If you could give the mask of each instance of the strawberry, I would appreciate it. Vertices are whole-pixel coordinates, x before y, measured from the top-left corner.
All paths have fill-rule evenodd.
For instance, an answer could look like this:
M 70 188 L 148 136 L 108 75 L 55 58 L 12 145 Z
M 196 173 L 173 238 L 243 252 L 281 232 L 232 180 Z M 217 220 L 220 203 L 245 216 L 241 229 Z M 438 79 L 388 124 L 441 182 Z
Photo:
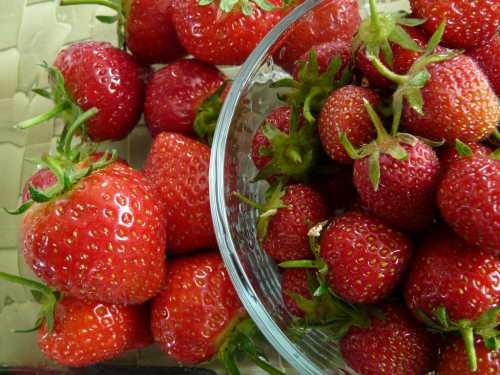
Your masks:
M 399 282 L 408 263 L 411 255 L 411 242 L 401 233 L 394 230 L 379 220 L 361 212 L 351 211 L 339 217 L 336 217 L 322 234 L 320 244 L 320 257 L 328 267 L 326 281 L 335 294 L 350 303 L 375 303 L 388 296 L 394 289 Z
M 301 297 L 310 300 L 312 296 L 308 283 L 308 270 L 304 268 L 292 268 L 283 270 L 282 275 L 282 285 L 281 285 L 283 300 L 286 307 L 291 314 L 297 317 L 304 317 L 304 312 L 297 303 L 295 299 Z
M 51 172 L 49 168 L 42 168 L 32 175 L 28 180 L 24 186 L 22 193 L 22 203 L 27 202 L 30 198 L 29 186 L 30 184 L 36 188 L 40 190 L 44 190 L 51 187 L 56 184 L 57 184 L 58 180 L 55 174 Z
M 364 98 L 373 106 L 377 106 L 380 101 L 380 97 L 374 92 L 369 89 L 351 85 L 348 85 L 335 90 L 326 100 L 320 113 L 318 121 L 318 126 L 320 138 L 323 148 L 326 152 L 334 161 L 344 163 L 352 163 L 352 159 L 348 155 L 340 141 L 340 134 L 345 133 L 354 146 L 358 147 L 364 144 L 369 143 L 373 136 L 374 130 L 367 112 L 364 106 Z
M 178 132 L 191 136 L 194 132 L 193 126 L 198 108 L 203 101 L 217 90 L 224 83 L 224 76 L 217 68 L 193 59 L 180 59 L 165 66 L 154 73 L 147 86 L 144 108 L 144 116 L 146 124 L 153 137 L 164 131 Z
M 343 357 L 352 369 L 363 375 L 377 375 L 381 374 L 402 375 L 424 375 L 433 369 L 436 355 L 436 351 L 432 336 L 422 327 L 415 322 L 407 310 L 398 305 L 384 305 L 382 308 L 384 319 L 374 318 L 370 327 L 366 328 L 352 327 L 346 335 L 340 340 L 340 349 Z
M 500 297 L 498 274 L 500 270 L 500 259 L 486 252 L 480 248 L 475 248 L 467 245 L 453 233 L 447 230 L 440 230 L 427 236 L 417 252 L 410 266 L 404 293 L 407 304 L 416 316 L 437 331 L 458 331 L 464 338 L 471 369 L 478 367 L 474 352 L 473 337 L 474 332 L 480 334 L 487 342 L 497 334 L 494 329 L 498 324 Z
M 500 256 L 500 213 L 498 209 L 500 202 L 500 158 L 484 156 L 476 153 L 473 156 L 470 152 L 469 156 L 465 156 L 451 164 L 442 179 L 439 187 L 437 199 L 440 210 L 447 223 L 468 243 L 482 248 Z
M 447 170 L 451 164 L 463 157 L 458 151 L 456 145 L 448 145 L 440 150 L 438 155 L 441 165 L 441 169 L 443 172 Z M 465 145 L 469 148 L 474 155 L 486 156 L 491 153 L 491 149 L 483 144 L 471 142 L 467 142 Z
M 208 171 L 210 155 L 209 147 L 197 141 L 179 134 L 165 132 L 158 135 L 155 139 L 144 166 L 144 172 L 158 194 L 165 207 L 165 217 L 167 225 L 167 248 L 170 253 L 179 254 L 201 249 L 215 249 L 217 244 L 211 220 L 208 187 Z
M 488 42 L 494 35 L 500 27 L 500 9 L 496 0 L 478 0 L 474 1 L 464 0 L 410 0 L 410 4 L 414 14 L 418 17 L 426 20 L 422 27 L 429 35 L 434 33 L 440 23 L 444 20 L 446 21 L 446 30 L 443 37 L 442 44 L 447 47 L 471 49 Z
M 120 162 L 113 162 L 105 156 L 93 164 L 95 170 L 79 167 L 61 173 L 62 167 L 55 158 L 47 158 L 53 174 L 58 176 L 58 184 L 43 192 L 30 185 L 29 190 L 31 199 L 20 207 L 26 211 L 21 228 L 21 238 L 25 260 L 37 275 L 49 285 L 70 296 L 109 303 L 140 304 L 156 294 L 162 285 L 165 269 L 164 257 L 166 240 L 162 213 L 151 186 L 143 174 Z M 60 185 L 63 180 L 68 182 L 70 186 L 62 191 Z
M 498 351 L 490 350 L 479 340 L 475 340 L 475 350 L 477 354 L 478 362 L 478 368 L 476 372 L 472 372 L 468 366 L 466 353 L 463 341 L 459 339 L 453 339 L 447 346 L 440 355 L 437 372 L 438 375 L 467 375 L 482 374 L 486 375 L 491 374 L 496 374 L 500 373 L 500 355 Z
M 350 43 L 360 23 L 359 5 L 357 0 L 324 0 L 304 17 L 298 20 L 292 27 L 291 31 L 281 41 L 279 47 L 274 54 L 274 60 L 287 71 L 292 72 L 297 60 L 298 62 L 303 55 L 313 47 L 323 43 L 341 41 Z
M 281 20 L 281 19 L 289 10 L 280 8 L 283 3 L 279 0 L 273 0 L 267 3 L 265 9 L 259 8 L 259 2 L 246 2 L 245 6 L 238 5 L 233 7 L 235 3 L 225 0 L 205 2 L 201 5 L 198 0 L 188 0 L 179 3 L 174 7 L 173 16 L 174 23 L 177 34 L 182 44 L 188 52 L 198 59 L 212 64 L 225 65 L 238 65 L 243 63 L 251 52 L 272 27 Z
M 472 57 L 478 64 L 488 78 L 493 89 L 498 96 L 500 96 L 500 34 L 497 33 L 488 43 L 483 46 L 474 49 L 468 52 L 468 55 Z

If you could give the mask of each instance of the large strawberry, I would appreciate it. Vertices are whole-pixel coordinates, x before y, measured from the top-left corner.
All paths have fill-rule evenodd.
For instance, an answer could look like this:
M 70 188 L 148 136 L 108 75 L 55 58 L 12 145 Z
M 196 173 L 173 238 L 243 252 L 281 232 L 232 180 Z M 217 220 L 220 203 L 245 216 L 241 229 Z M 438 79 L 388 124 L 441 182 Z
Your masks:
M 340 134 L 343 133 L 348 136 L 353 146 L 358 147 L 371 141 L 374 134 L 375 133 L 369 116 L 364 106 L 364 98 L 374 107 L 378 105 L 380 101 L 379 95 L 369 89 L 351 85 L 348 85 L 335 90 L 326 100 L 319 115 L 318 126 L 320 138 L 323 148 L 330 157 L 335 161 L 345 163 L 352 163 L 352 160 L 345 150 L 340 140 Z
M 210 155 L 209 147 L 197 141 L 177 133 L 165 133 L 158 134 L 151 148 L 144 166 L 144 173 L 155 189 L 165 207 L 165 217 L 167 225 L 167 251 L 175 254 L 184 253 L 200 249 L 213 249 L 217 246 L 210 213 L 208 186 L 208 170 Z
M 434 329 L 444 331 L 458 331 L 464 338 L 472 371 L 477 367 L 474 351 L 473 338 L 474 331 L 482 336 L 489 345 L 495 346 L 495 336 L 499 335 L 494 329 L 499 323 L 498 319 L 500 300 L 500 281 L 498 277 L 500 270 L 500 260 L 482 249 L 468 246 L 452 232 L 447 230 L 440 230 L 429 235 L 417 251 L 411 264 L 405 288 L 405 298 L 408 305 L 415 315 Z
M 303 55 L 313 47 L 326 42 L 341 41 L 350 43 L 360 23 L 359 4 L 358 0 L 324 0 L 310 12 L 295 23 L 292 28 L 281 41 L 278 49 L 274 54 L 275 61 L 288 71 L 292 72 L 296 61 L 300 60 Z
M 437 351 L 431 335 L 415 321 L 404 307 L 397 305 L 382 305 L 383 318 L 374 318 L 370 326 L 366 328 L 352 327 L 340 342 L 342 356 L 352 369 L 363 375 L 378 375 L 382 374 L 401 375 L 425 375 L 434 368 Z
M 500 354 L 498 351 L 487 349 L 480 339 L 474 342 L 478 361 L 478 366 L 477 371 L 470 371 L 467 361 L 467 356 L 463 341 L 457 338 L 452 340 L 444 349 L 441 354 L 438 362 L 437 375 L 471 375 L 478 374 L 483 375 L 496 374 L 500 374 Z
M 416 16 L 426 20 L 422 27 L 430 34 L 434 33 L 442 21 L 446 21 L 446 30 L 441 43 L 447 47 L 471 49 L 488 42 L 498 30 L 500 26 L 500 8 L 496 0 L 414 0 L 410 0 L 411 8 Z
M 464 240 L 472 245 L 478 246 L 500 256 L 500 212 L 498 208 L 500 204 L 500 158 L 492 154 L 491 157 L 478 154 L 473 155 L 469 149 L 469 155 L 461 158 L 450 165 L 440 184 L 437 197 L 440 210 L 445 220 Z
M 173 16 L 174 23 L 179 39 L 186 50 L 196 58 L 209 63 L 223 65 L 241 65 L 259 42 L 276 23 L 289 11 L 280 7 L 284 4 L 281 0 L 272 0 L 268 2 L 256 1 L 247 1 L 243 4 L 225 0 L 201 2 L 197 0 L 186 0 L 175 5 Z
M 180 59 L 165 66 L 154 73 L 147 86 L 144 108 L 144 120 L 153 137 L 164 131 L 178 132 L 189 135 L 195 134 L 193 127 L 198 109 L 204 100 L 215 92 L 224 83 L 224 76 L 217 68 L 193 59 Z
M 492 87 L 497 95 L 500 96 L 500 34 L 497 33 L 487 44 L 470 51 L 468 53 L 478 64 L 488 78 Z

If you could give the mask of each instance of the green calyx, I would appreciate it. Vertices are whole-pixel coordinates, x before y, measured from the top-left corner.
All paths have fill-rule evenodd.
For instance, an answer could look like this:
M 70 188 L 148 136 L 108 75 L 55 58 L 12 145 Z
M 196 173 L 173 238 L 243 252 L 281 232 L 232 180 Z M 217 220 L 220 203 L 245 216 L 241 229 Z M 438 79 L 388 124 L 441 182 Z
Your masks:
M 432 317 L 427 316 L 423 311 L 417 309 L 417 314 L 421 321 L 425 323 L 431 331 L 438 333 L 447 333 L 454 332 L 460 334 L 463 338 L 468 360 L 469 368 L 473 372 L 477 371 L 477 358 L 474 343 L 474 338 L 476 334 L 481 337 L 485 345 L 489 350 L 494 351 L 500 350 L 500 330 L 497 329 L 500 324 L 499 315 L 500 317 L 500 307 L 495 307 L 491 308 L 485 312 L 475 321 L 465 320 L 460 320 L 454 321 L 450 320 L 445 307 L 440 307 L 434 311 Z
M 227 79 L 214 93 L 206 98 L 198 107 L 193 127 L 196 134 L 200 139 L 211 145 L 217 122 L 223 103 L 222 95 L 227 86 L 228 82 Z
M 393 66 L 393 54 L 390 42 L 395 43 L 406 49 L 417 52 L 422 51 L 414 40 L 405 30 L 402 26 L 414 27 L 423 24 L 426 20 L 411 18 L 407 18 L 408 14 L 401 12 L 393 14 L 379 13 L 376 4 L 376 0 L 370 0 L 370 8 L 371 16 L 362 22 L 353 40 L 353 51 L 354 53 L 363 47 L 368 55 L 372 55 L 377 57 L 382 53 L 387 64 L 391 67 Z
M 257 339 L 262 335 L 255 324 L 251 319 L 248 318 L 238 323 L 229 335 L 220 348 L 217 355 L 218 360 L 224 367 L 229 375 L 242 375 L 238 368 L 237 361 L 247 358 L 267 373 L 273 375 L 284 375 L 285 373 L 272 366 L 263 351 L 259 348 Z
M 54 324 L 54 317 L 55 307 L 57 303 L 62 297 L 60 293 L 38 282 L 15 275 L 9 274 L 4 272 L 0 272 L 0 280 L 3 280 L 17 284 L 31 289 L 33 296 L 37 302 L 41 304 L 41 310 L 34 326 L 34 327 L 28 329 L 14 330 L 18 333 L 27 333 L 35 331 L 40 328 L 45 320 L 47 324 L 47 332 L 49 333 L 53 330 Z
M 99 5 L 104 6 L 116 11 L 116 14 L 112 16 L 104 15 L 97 15 L 96 19 L 103 23 L 108 24 L 117 23 L 117 30 L 118 44 L 121 49 L 126 50 L 125 35 L 125 28 L 127 16 L 130 10 L 132 0 L 65 0 L 61 0 L 60 4 L 61 6 L 84 5 Z
M 219 9 L 226 13 L 230 12 L 237 6 L 245 16 L 250 16 L 254 13 L 251 4 L 253 2 L 256 6 L 265 11 L 271 11 L 284 8 L 292 3 L 292 1 L 284 1 L 282 6 L 275 6 L 270 2 L 266 0 L 219 0 Z M 215 0 L 198 0 L 198 4 L 201 6 L 211 5 Z
M 285 78 L 273 83 L 272 88 L 288 88 L 288 91 L 279 95 L 279 99 L 287 103 L 293 108 L 302 108 L 304 117 L 308 123 L 315 123 L 317 117 L 325 101 L 334 90 L 348 84 L 351 79 L 351 72 L 350 68 L 346 68 L 342 73 L 340 80 L 334 79 L 342 66 L 341 58 L 338 56 L 331 60 L 327 69 L 323 74 L 319 74 L 319 69 L 316 52 L 313 48 L 310 52 L 308 61 L 302 64 L 299 70 L 297 80 L 290 78 Z

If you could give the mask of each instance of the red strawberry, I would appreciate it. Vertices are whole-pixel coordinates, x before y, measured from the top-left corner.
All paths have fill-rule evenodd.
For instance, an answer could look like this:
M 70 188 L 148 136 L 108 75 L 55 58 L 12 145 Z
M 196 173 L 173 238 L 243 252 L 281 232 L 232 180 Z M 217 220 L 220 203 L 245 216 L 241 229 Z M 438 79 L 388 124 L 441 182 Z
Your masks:
M 497 98 L 484 74 L 470 57 L 464 55 L 460 55 L 449 60 L 427 66 L 431 76 L 421 91 L 423 98 L 423 114 L 419 114 L 405 102 L 403 117 L 403 125 L 413 133 L 418 135 L 437 140 L 444 139 L 449 142 L 454 142 L 457 138 L 466 142 L 478 142 L 494 131 L 500 115 L 500 109 Z
M 84 111 L 88 110 L 94 107 L 98 110 L 97 114 L 87 122 L 88 134 L 93 141 L 113 140 L 125 137 L 137 123 L 141 115 L 144 99 L 144 69 L 129 55 L 105 42 L 86 41 L 73 44 L 59 52 L 54 65 L 61 73 L 64 80 L 64 86 L 70 99 Z M 63 101 L 69 106 L 68 98 Z M 56 80 L 55 85 L 62 84 Z
M 373 319 L 370 328 L 352 327 L 349 331 L 340 341 L 340 347 L 342 355 L 350 367 L 362 375 L 378 375 L 382 374 L 401 375 L 424 375 L 433 369 L 436 355 L 436 351 L 432 336 L 422 327 L 415 322 L 405 308 L 396 305 L 384 305 L 382 309 L 384 314 L 384 319 Z
M 450 165 L 440 184 L 437 198 L 439 207 L 444 218 L 451 227 L 468 243 L 482 248 L 500 256 L 500 197 L 500 160 L 481 155 L 477 153 L 468 157 L 461 158 Z
M 42 325 L 38 335 L 38 345 L 41 351 L 50 359 L 62 365 L 81 367 L 111 359 L 129 350 L 143 348 L 153 342 L 148 325 L 149 321 L 148 310 L 146 306 L 125 306 L 83 301 L 70 297 L 65 297 L 56 304 L 53 329 L 49 332 L 47 328 L 47 321 Z
M 307 259 L 313 256 L 309 246 L 308 233 L 309 229 L 318 223 L 328 218 L 330 212 L 328 206 L 320 194 L 308 186 L 301 184 L 287 186 L 284 193 L 280 198 L 280 203 L 274 214 L 270 217 L 266 233 L 259 236 L 262 240 L 262 248 L 277 262 L 300 259 Z M 268 211 L 260 213 L 265 217 Z
M 470 49 L 486 43 L 491 39 L 500 27 L 500 9 L 497 0 L 477 0 L 473 1 L 467 0 L 410 0 L 411 7 L 415 15 L 420 18 L 428 20 L 423 25 L 424 29 L 429 35 L 435 32 L 441 22 L 446 19 L 446 28 L 442 43 L 445 46 L 453 48 L 461 48 Z
M 167 226 L 167 250 L 175 255 L 199 249 L 213 249 L 217 246 L 210 213 L 208 186 L 208 171 L 210 155 L 209 147 L 195 140 L 176 133 L 160 133 L 155 139 L 144 166 L 144 173 L 158 192 L 159 196 L 166 207 L 165 211 Z
M 305 313 L 297 304 L 293 296 L 294 293 L 308 300 L 312 299 L 312 295 L 308 285 L 308 279 L 307 275 L 309 271 L 304 268 L 291 268 L 283 270 L 282 275 L 282 285 L 281 285 L 284 304 L 291 314 L 297 317 L 304 317 Z
M 443 172 L 447 170 L 452 163 L 462 158 L 464 156 L 461 156 L 454 145 L 448 145 L 440 150 L 438 155 L 441 165 L 441 169 Z M 467 142 L 466 145 L 472 152 L 475 156 L 476 155 L 486 156 L 493 151 L 488 147 L 479 143 Z
M 408 263 L 411 255 L 411 242 L 402 234 L 392 229 L 381 221 L 361 212 L 351 211 L 339 217 L 335 218 L 321 236 L 320 255 L 328 266 L 327 282 L 336 295 L 351 303 L 375 303 L 388 296 L 394 289 L 399 282 Z
M 193 59 L 181 59 L 165 66 L 154 73 L 147 86 L 144 108 L 144 116 L 146 124 L 153 137 L 164 131 L 178 132 L 189 135 L 194 134 L 193 126 L 198 108 L 203 101 L 217 90 L 224 83 L 224 76 L 217 68 Z
M 239 5 L 229 9 L 219 9 L 227 6 L 227 1 L 215 1 L 205 5 L 200 5 L 198 0 L 187 0 L 176 4 L 173 15 L 174 25 L 182 45 L 196 58 L 209 63 L 221 65 L 237 65 L 242 64 L 255 47 L 267 33 L 288 11 L 287 9 L 264 10 L 258 7 L 255 2 L 247 2 L 248 9 L 242 9 Z M 283 5 L 281 0 L 273 0 L 269 2 L 275 6 Z M 245 12 L 252 14 L 247 16 Z
M 500 96 L 500 34 L 496 34 L 488 43 L 483 46 L 470 51 L 468 54 L 476 61 L 488 78 L 492 87 L 497 95 Z
M 152 301 L 151 314 L 151 327 L 155 341 L 159 343 L 161 350 L 178 362 L 185 365 L 192 365 L 204 362 L 212 358 L 218 351 L 234 327 L 246 314 L 232 285 L 220 255 L 214 252 L 209 252 L 175 259 L 170 264 L 167 272 L 166 285 L 162 292 Z
M 281 66 L 288 71 L 292 72 L 296 61 L 301 59 L 303 55 L 313 47 L 323 43 L 330 42 L 342 41 L 350 43 L 360 23 L 359 5 L 357 0 L 325 0 L 306 15 L 296 22 L 291 30 L 282 41 L 280 46 L 274 55 L 275 61 Z
M 47 168 L 42 168 L 32 175 L 28 180 L 24 186 L 22 193 L 22 202 L 24 203 L 30 199 L 30 195 L 28 187 L 29 184 L 40 190 L 44 190 L 56 184 L 58 181 L 57 177 Z
M 326 100 L 320 113 L 318 124 L 320 139 L 324 149 L 329 156 L 335 161 L 343 163 L 352 163 L 352 159 L 350 158 L 340 140 L 340 134 L 345 133 L 349 138 L 354 147 L 358 147 L 371 141 L 375 132 L 372 125 L 370 118 L 364 106 L 364 99 L 368 100 L 372 106 L 377 106 L 380 101 L 380 97 L 374 92 L 368 89 L 352 85 L 348 85 L 335 90 Z
M 165 234 L 161 211 L 152 187 L 141 173 L 120 162 L 115 162 L 75 182 L 70 190 L 44 203 L 36 203 L 26 212 L 21 229 L 21 236 L 25 259 L 35 273 L 49 285 L 70 296 L 112 303 L 135 304 L 142 303 L 156 294 L 162 285 L 165 269 L 164 255 L 165 251 Z
M 483 375 L 496 374 L 500 374 L 500 355 L 498 351 L 487 349 L 484 345 L 481 340 L 475 340 L 475 350 L 477 354 L 478 364 L 478 369 L 474 372 L 469 369 L 466 352 L 463 341 L 459 339 L 454 339 L 443 351 L 440 356 L 437 372 L 438 375 L 470 375 L 479 374 Z

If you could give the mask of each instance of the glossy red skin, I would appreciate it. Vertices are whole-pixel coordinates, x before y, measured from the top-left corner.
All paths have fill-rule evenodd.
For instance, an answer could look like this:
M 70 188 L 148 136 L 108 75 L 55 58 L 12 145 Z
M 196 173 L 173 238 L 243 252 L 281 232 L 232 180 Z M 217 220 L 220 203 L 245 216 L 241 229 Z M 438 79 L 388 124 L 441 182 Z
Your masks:
M 488 43 L 483 46 L 470 51 L 468 54 L 476 61 L 489 80 L 492 87 L 497 95 L 500 96 L 500 34 L 496 34 Z
M 145 64 L 149 64 L 166 63 L 181 57 L 186 54 L 176 34 L 172 18 L 173 8 L 172 0 L 131 0 L 127 17 L 126 28 L 126 43 L 128 48 L 137 60 Z
M 33 174 L 26 182 L 23 189 L 22 194 L 22 201 L 23 203 L 30 199 L 30 194 L 28 188 L 28 184 L 30 184 L 37 189 L 42 191 L 56 184 L 58 181 L 57 177 L 47 168 L 42 168 Z
M 444 231 L 431 233 L 416 252 L 410 267 L 404 292 L 406 302 L 415 315 L 418 308 L 430 317 L 434 317 L 433 311 L 441 307 L 445 307 L 451 320 L 476 320 L 487 310 L 500 304 L 500 282 L 498 276 L 500 272 L 500 260 L 482 249 L 472 247 L 466 244 L 451 231 Z
M 168 269 L 165 289 L 152 301 L 151 312 L 151 327 L 155 341 L 159 344 L 162 351 L 178 362 L 184 365 L 194 365 L 207 361 L 215 355 L 236 322 L 246 315 L 245 311 L 235 291 L 220 255 L 216 251 L 177 258 L 171 262 Z
M 385 320 L 373 318 L 371 326 L 367 328 L 352 327 L 346 335 L 340 340 L 340 347 L 343 358 L 354 370 L 363 375 L 378 375 L 382 374 L 393 375 L 425 375 L 434 368 L 437 351 L 432 338 L 425 328 L 417 323 L 404 307 L 396 305 L 381 305 Z
M 335 78 L 340 79 L 344 70 L 350 66 L 352 62 L 352 48 L 349 42 L 341 40 L 337 41 L 327 42 L 314 46 L 309 50 L 302 54 L 302 55 L 294 64 L 292 74 L 295 79 L 298 79 L 298 75 L 301 63 L 305 63 L 309 61 L 310 53 L 311 50 L 315 50 L 318 64 L 318 70 L 320 74 L 326 72 L 329 65 L 332 60 L 337 57 L 340 57 L 342 64 Z
M 144 97 L 144 79 L 145 71 L 130 55 L 106 42 L 85 41 L 72 44 L 58 53 L 54 64 L 61 72 L 65 81 L 65 87 L 72 98 L 85 112 L 94 106 L 99 112 L 87 122 L 88 134 L 93 141 L 115 140 L 124 138 L 138 122 L 142 112 Z
M 321 194 L 310 187 L 302 184 L 295 184 L 287 187 L 282 202 L 289 207 L 278 209 L 277 213 L 270 220 L 266 236 L 262 243 L 263 249 L 277 262 L 281 262 L 290 260 L 309 259 L 313 257 L 309 244 L 308 235 L 309 229 L 329 217 L 330 211 L 328 206 Z
M 41 351 L 50 359 L 62 365 L 77 367 L 85 366 L 111 359 L 129 350 L 142 348 L 153 343 L 152 335 L 149 329 L 149 311 L 145 305 L 135 306 L 126 306 L 84 301 L 69 297 L 65 297 L 55 305 L 55 323 L 52 331 L 48 334 L 46 321 L 38 332 L 38 345 Z
M 450 143 L 454 143 L 456 138 L 466 142 L 478 142 L 494 131 L 497 121 L 500 117 L 500 109 L 497 98 L 490 85 L 487 78 L 473 59 L 465 55 L 460 55 L 450 60 L 431 65 L 427 68 L 431 76 L 425 87 L 421 90 L 424 101 L 423 116 L 419 115 L 405 102 L 402 121 L 403 126 L 416 135 L 437 140 L 444 139 Z
M 357 193 L 354 185 L 352 176 L 353 174 L 352 166 L 340 166 L 337 170 L 333 170 L 332 174 L 316 178 L 313 184 L 314 188 L 319 191 L 327 202 L 332 211 L 350 207 L 356 197 Z
M 329 268 L 327 279 L 330 288 L 343 299 L 352 303 L 375 303 L 390 295 L 401 279 L 410 259 L 412 246 L 410 240 L 403 234 L 391 228 L 380 220 L 362 212 L 351 211 L 335 218 L 321 236 L 321 257 L 327 264 Z
M 447 47 L 465 49 L 471 49 L 488 42 L 500 27 L 500 8 L 497 0 L 410 0 L 412 10 L 415 17 L 428 20 L 422 26 L 429 36 L 434 33 L 443 20 L 447 21 L 444 35 L 441 42 L 442 45 Z
M 359 49 L 356 54 L 356 66 L 368 80 L 371 86 L 382 88 L 387 88 L 396 84 L 382 75 L 381 75 L 366 56 L 366 51 L 363 49 Z M 395 73 L 403 75 L 408 72 L 415 61 L 421 56 L 421 52 L 416 52 L 406 49 L 395 43 L 390 43 L 393 54 L 393 67 L 391 68 Z M 417 44 L 420 48 L 425 49 L 427 41 L 424 35 L 416 27 L 403 27 Z M 387 63 L 382 53 L 378 56 L 382 63 L 387 66 Z
M 156 71 L 148 83 L 146 91 L 146 97 L 144 107 L 144 120 L 153 137 L 164 131 L 178 132 L 188 135 L 193 135 L 193 127 L 198 107 L 207 97 L 211 95 L 223 84 L 225 77 L 217 68 L 202 62 L 192 59 L 181 59 L 167 65 Z
M 479 155 L 463 158 L 450 165 L 440 184 L 437 197 L 438 204 L 442 215 L 448 224 L 468 243 L 483 248 L 500 257 L 500 161 Z
M 46 203 L 33 205 L 25 214 L 21 229 L 21 241 L 26 262 L 31 266 L 35 274 L 50 286 L 70 296 L 109 303 L 140 304 L 154 296 L 161 288 L 165 272 L 165 224 L 162 210 L 152 187 L 142 173 L 134 170 L 122 163 L 115 162 L 79 181 L 69 192 Z
M 300 308 L 292 297 L 287 293 L 291 292 L 295 293 L 307 299 L 312 300 L 312 295 L 309 289 L 307 275 L 308 271 L 314 278 L 314 274 L 310 270 L 303 268 L 293 268 L 291 269 L 284 269 L 282 272 L 282 286 L 281 284 L 283 300 L 286 307 L 291 314 L 297 317 L 304 317 L 304 311 Z
M 217 245 L 210 212 L 208 178 L 210 148 L 200 142 L 179 134 L 166 132 L 158 134 L 151 148 L 144 166 L 144 173 L 153 185 L 165 207 L 165 215 L 167 226 L 167 251 L 173 254 L 182 254 L 201 249 L 216 249 Z
M 327 42 L 340 41 L 351 43 L 353 37 L 360 23 L 361 19 L 359 13 L 359 5 L 357 0 L 325 0 L 309 12 L 294 24 L 292 29 L 281 42 L 281 46 L 273 55 L 276 62 L 286 70 L 292 72 L 296 61 L 314 46 Z
M 438 154 L 441 165 L 441 169 L 443 172 L 447 170 L 452 163 L 464 157 L 458 153 L 455 145 L 448 145 L 438 150 Z M 467 142 L 466 144 L 471 150 L 474 155 L 478 155 L 485 156 L 489 155 L 493 150 L 483 144 L 471 142 Z
M 375 130 L 364 105 L 364 98 L 374 107 L 378 106 L 380 102 L 380 98 L 378 94 L 369 89 L 352 85 L 348 85 L 335 90 L 326 100 L 320 113 L 318 123 L 319 136 L 324 150 L 330 157 L 334 161 L 351 165 L 354 161 L 350 158 L 340 140 L 340 134 L 344 132 L 355 148 L 368 143 L 374 138 Z
M 478 367 L 477 371 L 473 372 L 469 370 L 467 358 L 463 340 L 460 338 L 455 338 L 443 351 L 440 355 L 439 363 L 437 371 L 437 375 L 479 375 L 500 374 L 500 355 L 498 351 L 490 350 L 485 347 L 481 339 L 476 339 L 475 345 Z
M 256 6 L 254 2 L 249 3 L 253 11 L 252 16 L 245 16 L 237 5 L 228 13 L 222 12 L 219 8 L 219 2 L 215 1 L 208 5 L 199 5 L 197 0 L 186 0 L 176 4 L 173 15 L 174 25 L 180 40 L 185 49 L 197 59 L 213 64 L 222 65 L 237 65 L 242 64 L 257 45 L 272 27 L 277 24 L 289 9 L 279 9 L 271 11 L 265 11 Z M 280 5 L 282 1 L 272 0 L 273 4 Z
M 389 224 L 399 228 L 415 232 L 421 231 L 432 224 L 435 211 L 435 194 L 439 180 L 440 168 L 438 159 L 432 147 L 418 141 L 415 146 L 400 144 L 408 152 L 408 159 L 399 161 L 386 154 L 380 154 L 380 183 L 378 191 L 375 191 L 369 178 L 368 167 L 368 158 L 356 160 L 354 164 L 354 183 L 363 204 L 374 214 Z

